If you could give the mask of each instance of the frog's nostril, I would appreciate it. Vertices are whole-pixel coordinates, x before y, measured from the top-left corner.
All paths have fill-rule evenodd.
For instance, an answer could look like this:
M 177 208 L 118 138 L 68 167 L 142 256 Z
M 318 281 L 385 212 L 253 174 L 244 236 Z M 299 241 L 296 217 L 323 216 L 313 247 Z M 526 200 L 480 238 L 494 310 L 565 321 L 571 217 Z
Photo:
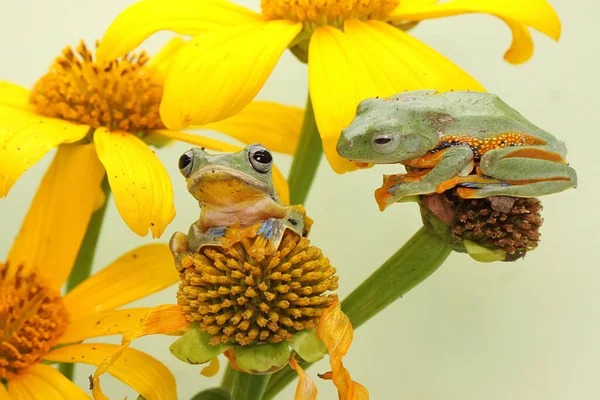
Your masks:
M 348 140 L 347 145 L 348 147 L 352 147 L 354 143 L 354 141 L 352 140 Z

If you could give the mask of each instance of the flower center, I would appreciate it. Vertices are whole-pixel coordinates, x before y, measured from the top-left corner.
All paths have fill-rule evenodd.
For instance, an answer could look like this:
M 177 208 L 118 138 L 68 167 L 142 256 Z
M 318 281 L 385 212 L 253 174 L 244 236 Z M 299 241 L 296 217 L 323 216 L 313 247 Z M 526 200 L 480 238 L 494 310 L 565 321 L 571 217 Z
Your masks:
M 177 298 L 187 315 L 188 320 L 200 323 L 201 330 L 213 335 L 211 343 L 237 343 L 243 345 L 262 343 L 277 343 L 291 339 L 293 334 L 301 330 L 315 328 L 318 324 L 319 318 L 337 298 L 337 294 L 325 293 L 338 288 L 338 277 L 334 276 L 335 270 L 319 249 L 309 244 L 309 240 L 287 230 L 277 251 L 258 260 L 250 249 L 264 238 L 245 239 L 228 248 L 209 246 L 203 247 L 199 253 L 182 257 L 180 268 L 182 280 L 179 287 Z
M 29 100 L 40 114 L 91 126 L 92 128 L 105 127 L 111 130 L 119 130 L 135 133 L 165 128 L 159 116 L 159 107 L 163 90 L 162 83 L 146 65 L 150 58 L 143 52 L 137 55 L 127 55 L 121 60 L 112 61 L 107 67 L 101 67 L 93 60 L 91 51 L 81 42 L 74 53 L 69 46 L 64 49 L 61 56 L 57 57 L 47 73 L 35 85 Z
M 331 25 L 341 25 L 344 19 L 354 18 L 363 20 L 376 19 L 383 19 L 399 4 L 399 0 L 261 0 L 261 7 L 263 15 L 270 19 L 285 19 L 302 22 L 311 22 L 320 25 L 330 24 Z
M 34 364 L 55 345 L 68 326 L 68 312 L 58 291 L 47 286 L 41 277 L 34 273 L 25 273 L 22 267 L 14 267 L 0 263 L 0 379 L 9 379 L 20 371 Z

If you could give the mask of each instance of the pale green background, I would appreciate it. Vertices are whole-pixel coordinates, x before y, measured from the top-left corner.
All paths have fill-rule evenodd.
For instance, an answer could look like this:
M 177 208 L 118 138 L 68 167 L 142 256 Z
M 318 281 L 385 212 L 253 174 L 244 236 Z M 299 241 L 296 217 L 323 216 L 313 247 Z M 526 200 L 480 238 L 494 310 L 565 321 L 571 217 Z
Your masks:
M 600 323 L 598 285 L 600 270 L 597 256 L 599 215 L 598 162 L 600 109 L 598 77 L 599 52 L 597 22 L 600 6 L 595 0 L 556 0 L 552 2 L 563 20 L 563 36 L 559 45 L 535 32 L 536 53 L 530 63 L 512 67 L 501 59 L 510 41 L 509 29 L 496 18 L 478 15 L 423 22 L 412 33 L 450 58 L 534 122 L 567 142 L 570 162 L 579 172 L 580 188 L 544 198 L 543 241 L 538 249 L 517 263 L 478 264 L 464 255 L 454 254 L 436 274 L 357 331 L 349 356 L 344 360 L 354 377 L 370 390 L 372 399 L 451 400 L 600 399 L 600 384 L 598 380 Z M 405 242 L 420 225 L 417 206 L 399 203 L 380 214 L 371 191 L 380 184 L 382 173 L 402 170 L 400 166 L 380 167 L 341 176 L 334 174 L 324 161 L 306 206 L 315 223 L 311 238 L 332 259 L 340 274 L 340 295 L 344 297 Z M 132 1 L 52 0 L 0 1 L 0 78 L 30 87 L 66 44 L 76 45 L 80 37 L 90 42 L 100 37 L 114 16 Z M 0 202 L 0 257 L 6 255 L 38 183 L 50 159 L 50 155 L 20 178 L 8 197 Z M 307 83 L 306 67 L 287 52 L 259 97 L 299 106 L 304 105 Z M 220 379 L 200 377 L 198 367 L 180 363 L 167 352 L 172 337 L 150 337 L 136 341 L 136 347 L 148 351 L 168 365 L 176 375 L 180 397 L 186 400 L 200 389 L 217 385 Z M 186 191 L 175 164 L 179 155 L 190 146 L 181 143 L 156 152 L 167 167 L 174 181 L 177 216 L 161 240 L 166 242 L 175 230 L 185 230 L 198 216 L 198 207 Z M 106 227 L 99 243 L 96 271 L 127 250 L 153 240 L 136 236 L 125 227 L 111 201 Z M 112 399 L 136 398 L 132 391 L 109 376 L 104 385 Z M 174 287 L 135 304 L 147 306 L 174 302 Z M 87 389 L 91 367 L 77 367 L 77 384 Z M 318 382 L 321 399 L 337 399 L 331 383 Z M 145 47 L 153 53 L 169 36 L 163 33 L 149 40 Z M 290 157 L 277 155 L 276 160 L 285 172 L 289 169 Z M 329 368 L 325 360 L 310 370 L 311 377 Z M 294 392 L 292 386 L 278 397 L 291 400 Z M 243 1 L 257 10 L 259 1 Z

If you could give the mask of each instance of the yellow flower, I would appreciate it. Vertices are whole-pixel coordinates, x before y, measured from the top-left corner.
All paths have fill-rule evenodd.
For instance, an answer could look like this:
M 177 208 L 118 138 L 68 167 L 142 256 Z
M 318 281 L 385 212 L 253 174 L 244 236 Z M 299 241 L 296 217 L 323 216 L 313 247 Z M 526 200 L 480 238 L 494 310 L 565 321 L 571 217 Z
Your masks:
M 238 151 L 239 147 L 197 135 L 166 129 L 159 116 L 159 105 L 162 97 L 164 78 L 172 57 L 185 42 L 177 37 L 151 60 L 143 52 L 139 56 L 127 55 L 102 67 L 94 61 L 90 50 L 81 42 L 75 53 L 68 46 L 31 90 L 0 80 L 0 198 L 5 196 L 18 178 L 52 148 L 68 143 L 83 145 L 93 142 L 102 167 L 106 171 L 119 213 L 130 228 L 143 237 L 150 229 L 154 237 L 159 237 L 174 217 L 173 190 L 166 170 L 148 144 L 162 144 L 174 139 L 220 151 Z M 201 128 L 219 130 L 246 143 L 260 142 L 275 151 L 294 153 L 302 121 L 302 109 L 268 102 L 254 102 L 232 118 Z M 284 202 L 287 195 L 287 183 L 277 170 L 274 178 Z M 81 164 L 73 168 L 85 168 Z M 86 165 L 92 161 L 82 160 Z
M 80 343 L 84 339 L 119 334 L 134 329 L 151 309 L 145 308 L 118 308 L 169 286 L 178 280 L 177 272 L 164 266 L 172 264 L 172 257 L 167 245 L 153 244 L 142 246 L 122 256 L 62 297 L 60 289 L 70 273 L 100 192 L 100 183 L 104 173 L 92 144 L 61 146 L 43 179 L 5 263 L 0 263 L 0 380 L 8 385 L 0 384 L 0 399 L 28 399 L 32 398 L 89 399 L 89 395 L 43 361 L 72 363 L 76 362 L 98 365 L 119 347 L 104 343 Z M 145 353 L 127 348 L 127 355 L 111 366 L 108 372 L 148 399 L 176 399 L 175 381 L 170 371 L 161 363 Z
M 129 7 L 111 24 L 96 54 L 102 62 L 118 57 L 135 48 L 147 37 L 160 30 L 170 30 L 181 34 L 194 36 L 179 52 L 167 77 L 160 113 L 166 125 L 173 129 L 220 120 L 235 114 L 249 103 L 263 86 L 284 50 L 288 47 L 302 59 L 307 57 L 310 95 L 325 153 L 334 170 L 341 173 L 357 167 L 337 155 L 335 147 L 340 131 L 351 122 L 358 102 L 369 97 L 392 95 L 406 90 L 433 89 L 440 91 L 459 90 L 483 90 L 482 86 L 457 66 L 440 54 L 402 30 L 418 21 L 468 13 L 487 13 L 502 19 L 512 31 L 513 41 L 504 58 L 511 63 L 523 63 L 532 55 L 533 47 L 529 26 L 555 39 L 560 35 L 560 20 L 546 0 L 452 0 L 436 4 L 436 0 L 261 0 L 261 15 L 225 0 L 143 0 Z
M 221 246 L 205 246 L 197 253 L 180 253 L 176 263 L 181 279 L 177 296 L 177 305 L 162 305 L 153 309 L 135 330 L 124 334 L 121 347 L 98 368 L 93 378 L 97 398 L 104 399 L 100 391 L 99 378 L 130 344 L 132 340 L 150 334 L 168 334 L 179 331 L 185 334 L 169 347 L 172 354 L 181 360 L 193 364 L 209 364 L 200 371 L 205 376 L 214 376 L 219 370 L 218 355 L 225 354 L 234 369 L 251 374 L 266 374 L 275 372 L 288 364 L 300 375 L 295 400 L 312 400 L 316 398 L 317 390 L 312 380 L 303 370 L 298 362 L 316 362 L 328 353 L 332 370 L 321 377 L 333 380 L 342 400 L 368 400 L 368 393 L 364 387 L 353 381 L 342 363 L 353 339 L 353 330 L 348 318 L 342 311 L 335 290 L 339 287 L 335 269 L 317 247 L 311 246 L 308 239 L 287 229 L 277 249 L 270 249 L 260 231 L 263 223 L 244 228 L 228 228 L 224 235 L 226 239 Z

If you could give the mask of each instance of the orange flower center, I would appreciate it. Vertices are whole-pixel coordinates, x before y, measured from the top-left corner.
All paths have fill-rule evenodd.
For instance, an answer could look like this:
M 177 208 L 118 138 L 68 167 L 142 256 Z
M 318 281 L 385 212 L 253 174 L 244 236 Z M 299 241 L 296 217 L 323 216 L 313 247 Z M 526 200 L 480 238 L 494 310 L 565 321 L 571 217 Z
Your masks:
M 29 100 L 40 114 L 91 126 L 92 128 L 105 127 L 111 130 L 118 130 L 137 133 L 166 128 L 159 117 L 159 107 L 163 91 L 163 84 L 156 74 L 146 65 L 150 58 L 143 52 L 138 55 L 127 55 L 121 60 L 112 61 L 107 67 L 101 67 L 93 60 L 91 51 L 81 42 L 74 53 L 68 45 L 51 66 L 48 72 L 35 85 Z
M 363 20 L 376 19 L 382 20 L 399 4 L 399 0 L 261 0 L 261 6 L 263 15 L 270 19 L 285 19 L 302 22 L 309 22 L 320 25 L 341 25 L 344 19 L 349 19 L 351 18 Z
M 321 316 L 337 299 L 337 294 L 328 292 L 338 289 L 338 278 L 335 274 L 336 270 L 318 248 L 311 246 L 309 240 L 287 230 L 276 252 L 268 255 L 254 252 L 254 248 L 264 246 L 264 237 L 254 235 L 227 248 L 212 246 L 203 247 L 199 254 L 184 254 L 179 267 L 182 281 L 178 289 L 177 299 L 189 321 L 200 323 L 200 329 L 212 335 L 211 344 L 228 343 L 246 345 L 261 343 L 277 343 L 291 340 L 293 334 L 301 330 L 315 328 Z
M 47 286 L 42 278 L 34 272 L 28 273 L 21 267 L 14 267 L 0 263 L 0 379 L 9 379 L 24 369 L 36 363 L 55 345 L 68 326 L 69 315 L 59 292 Z

